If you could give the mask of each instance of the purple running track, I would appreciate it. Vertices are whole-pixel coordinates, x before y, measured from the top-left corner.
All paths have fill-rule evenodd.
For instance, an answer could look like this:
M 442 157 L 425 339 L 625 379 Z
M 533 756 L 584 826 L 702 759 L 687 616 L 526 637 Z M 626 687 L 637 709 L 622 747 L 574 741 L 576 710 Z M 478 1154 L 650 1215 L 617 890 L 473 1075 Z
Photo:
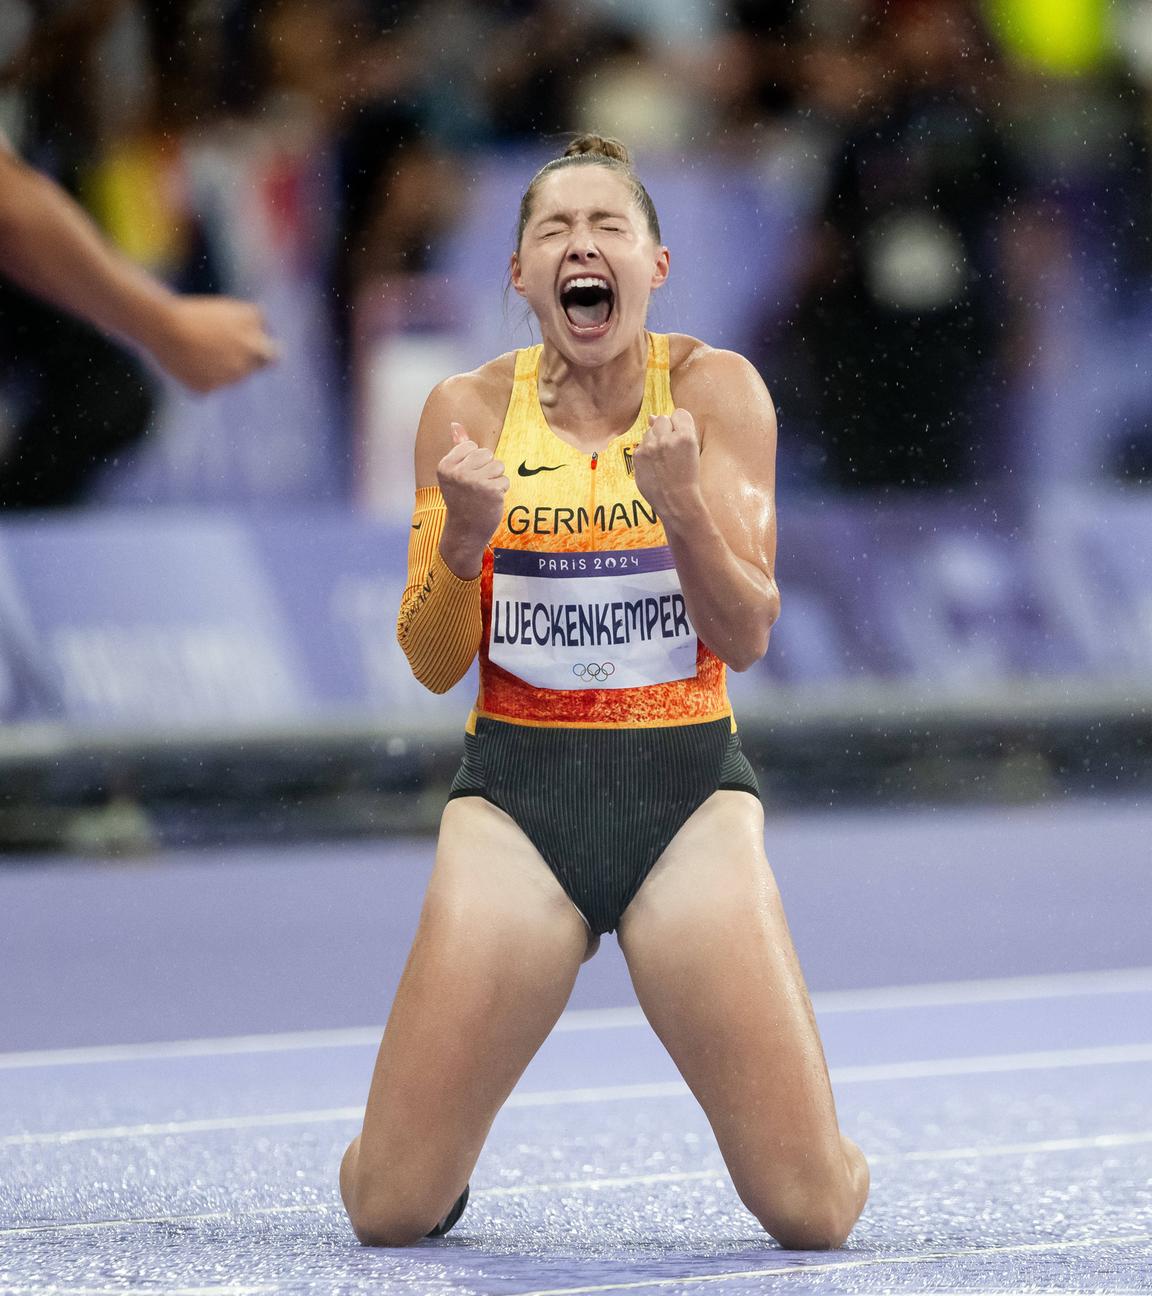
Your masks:
M 570 1007 L 495 1123 L 473 1179 L 473 1201 L 452 1234 L 403 1251 L 360 1249 L 346 1226 L 334 1184 L 339 1157 L 358 1124 L 382 1020 L 413 933 L 433 847 L 420 840 L 172 856 L 125 864 L 28 861 L 0 873 L 0 1050 L 0 1293 L 361 1293 L 382 1296 L 638 1293 L 1103 1291 L 1152 1293 L 1152 806 L 1098 803 L 1010 810 L 798 817 L 770 822 L 767 841 L 815 999 L 844 1128 L 868 1150 L 875 1180 L 869 1206 L 845 1249 L 824 1255 L 781 1252 L 734 1196 L 707 1122 L 639 1013 L 614 939 L 582 970 Z

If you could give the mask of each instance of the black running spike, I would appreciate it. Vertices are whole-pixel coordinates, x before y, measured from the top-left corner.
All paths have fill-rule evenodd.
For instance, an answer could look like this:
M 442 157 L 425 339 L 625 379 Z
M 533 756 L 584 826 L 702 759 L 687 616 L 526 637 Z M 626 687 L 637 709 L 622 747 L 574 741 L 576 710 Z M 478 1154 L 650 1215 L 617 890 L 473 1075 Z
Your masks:
M 428 1233 L 426 1237 L 439 1237 L 444 1235 L 458 1222 L 464 1211 L 469 1198 L 470 1185 L 466 1185 L 462 1193 L 444 1219 Z

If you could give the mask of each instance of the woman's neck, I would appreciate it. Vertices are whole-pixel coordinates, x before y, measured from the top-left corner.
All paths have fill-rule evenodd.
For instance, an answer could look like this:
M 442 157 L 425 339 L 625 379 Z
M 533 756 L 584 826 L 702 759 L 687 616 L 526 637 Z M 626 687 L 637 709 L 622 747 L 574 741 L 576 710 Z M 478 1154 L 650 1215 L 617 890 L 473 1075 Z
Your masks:
M 648 334 L 644 332 L 621 353 L 604 364 L 592 367 L 574 365 L 545 339 L 538 372 L 538 391 L 541 408 L 552 430 L 579 449 L 591 451 L 598 449 L 632 425 L 643 402 L 649 347 Z

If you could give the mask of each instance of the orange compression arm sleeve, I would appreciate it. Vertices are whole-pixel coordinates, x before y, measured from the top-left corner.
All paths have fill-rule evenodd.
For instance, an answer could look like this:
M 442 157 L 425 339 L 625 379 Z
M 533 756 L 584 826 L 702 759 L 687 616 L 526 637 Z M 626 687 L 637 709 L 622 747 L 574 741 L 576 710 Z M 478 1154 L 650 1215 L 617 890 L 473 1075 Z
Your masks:
M 398 618 L 397 637 L 416 678 L 434 693 L 444 693 L 462 678 L 479 650 L 482 633 L 480 576 L 468 581 L 458 577 L 448 568 L 438 550 L 446 518 L 446 504 L 438 487 L 417 488 L 408 555 L 408 576 Z

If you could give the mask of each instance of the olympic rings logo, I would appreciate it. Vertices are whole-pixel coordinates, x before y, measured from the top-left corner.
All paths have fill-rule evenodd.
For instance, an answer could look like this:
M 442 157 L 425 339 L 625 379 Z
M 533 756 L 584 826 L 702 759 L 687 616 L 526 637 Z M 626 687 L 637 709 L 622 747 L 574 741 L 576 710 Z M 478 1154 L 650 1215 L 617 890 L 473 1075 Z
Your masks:
M 573 665 L 572 670 L 574 675 L 581 679 L 599 680 L 606 679 L 614 674 L 615 668 L 614 663 L 607 662 L 602 664 L 592 663 L 584 664 L 578 663 Z

